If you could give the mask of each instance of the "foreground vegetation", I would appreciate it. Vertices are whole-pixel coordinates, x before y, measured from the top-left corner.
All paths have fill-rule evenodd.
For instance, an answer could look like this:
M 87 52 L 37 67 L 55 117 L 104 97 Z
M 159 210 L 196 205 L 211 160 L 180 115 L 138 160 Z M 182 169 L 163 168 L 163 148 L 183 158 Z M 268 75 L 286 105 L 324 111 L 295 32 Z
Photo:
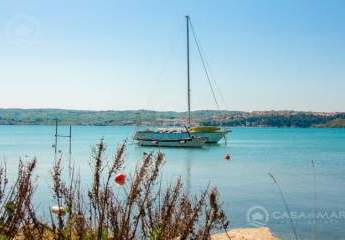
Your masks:
M 133 173 L 129 175 L 123 173 L 124 167 L 126 143 L 120 145 L 111 160 L 105 159 L 106 145 L 101 141 L 94 149 L 90 165 L 93 171 L 92 182 L 88 189 L 83 189 L 79 176 L 73 169 L 69 168 L 68 181 L 63 181 L 64 172 L 61 157 L 56 158 L 52 171 L 52 193 L 55 201 L 50 211 L 51 220 L 41 219 L 36 214 L 39 209 L 35 209 L 32 200 L 36 187 L 34 173 L 37 163 L 35 159 L 24 164 L 20 162 L 18 170 L 18 178 L 10 188 L 6 173 L 6 165 L 0 166 L 0 239 L 52 239 L 56 240 L 73 239 L 117 239 L 149 239 L 153 240 L 174 239 L 210 239 L 210 234 L 216 230 L 226 231 L 229 223 L 219 203 L 217 190 L 208 188 L 197 196 L 191 196 L 184 193 L 181 179 L 166 188 L 161 187 L 159 176 L 161 168 L 164 162 L 164 156 L 161 152 L 144 154 L 142 160 L 137 165 Z
M 86 111 L 72 110 L 50 109 L 0 109 L 0 125 L 50 125 L 55 124 L 55 119 L 58 118 L 60 124 L 83 125 L 109 126 L 114 125 L 178 125 L 183 126 L 186 122 L 186 113 L 182 112 L 162 112 L 142 110 L 134 111 Z M 321 113 L 307 112 L 285 111 L 245 112 L 233 111 L 212 111 L 206 110 L 204 111 L 193 111 L 192 114 L 193 121 L 197 124 L 206 125 L 219 125 L 235 127 L 334 127 L 345 127 L 345 113 Z

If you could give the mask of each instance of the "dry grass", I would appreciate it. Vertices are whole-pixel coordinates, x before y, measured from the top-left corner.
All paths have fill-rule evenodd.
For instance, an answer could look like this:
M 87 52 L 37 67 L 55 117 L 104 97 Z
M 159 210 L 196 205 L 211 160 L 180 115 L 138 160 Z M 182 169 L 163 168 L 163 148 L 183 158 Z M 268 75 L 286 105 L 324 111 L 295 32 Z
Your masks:
M 134 171 L 123 186 L 115 186 L 112 180 L 115 175 L 124 170 L 126 143 L 119 145 L 111 161 L 106 161 L 105 156 L 107 148 L 102 139 L 94 149 L 91 164 L 93 175 L 92 181 L 88 191 L 80 191 L 80 178 L 73 170 L 67 183 L 62 179 L 63 171 L 61 157 L 56 160 L 52 169 L 52 192 L 56 206 L 61 212 L 51 211 L 51 219 L 49 223 L 36 217 L 35 210 L 32 206 L 32 197 L 35 187 L 32 174 L 36 164 L 36 159 L 25 164 L 20 163 L 17 182 L 7 191 L 6 165 L 0 166 L 0 202 L 1 206 L 0 231 L 0 239 L 50 239 L 56 240 L 75 239 L 101 240 L 106 239 L 120 240 L 145 239 L 155 240 L 178 239 L 182 240 L 189 239 L 210 239 L 211 233 L 215 231 L 226 231 L 229 223 L 219 203 L 218 191 L 214 188 L 207 188 L 199 195 L 192 196 L 185 194 L 181 178 L 163 190 L 160 184 L 159 177 L 164 160 L 164 156 L 161 152 L 144 154 L 142 159 L 137 165 Z

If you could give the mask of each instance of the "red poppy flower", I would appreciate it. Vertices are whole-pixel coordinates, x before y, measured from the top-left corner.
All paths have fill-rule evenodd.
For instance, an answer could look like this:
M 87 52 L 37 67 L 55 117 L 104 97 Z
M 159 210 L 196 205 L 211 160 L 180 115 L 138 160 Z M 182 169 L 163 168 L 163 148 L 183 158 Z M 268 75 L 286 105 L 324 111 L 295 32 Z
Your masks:
M 127 175 L 123 173 L 119 173 L 115 175 L 114 179 L 117 184 L 122 186 L 123 185 L 125 184 Z

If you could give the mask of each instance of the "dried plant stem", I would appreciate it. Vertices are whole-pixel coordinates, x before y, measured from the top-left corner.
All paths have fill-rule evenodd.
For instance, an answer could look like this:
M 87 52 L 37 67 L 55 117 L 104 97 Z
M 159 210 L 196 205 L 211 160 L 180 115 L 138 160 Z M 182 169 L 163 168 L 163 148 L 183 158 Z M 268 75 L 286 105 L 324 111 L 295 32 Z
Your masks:
M 289 217 L 290 226 L 291 226 L 295 239 L 296 240 L 298 240 L 298 237 L 296 229 L 293 221 L 289 207 L 283 192 L 277 180 L 273 175 L 274 174 L 268 173 L 269 177 L 270 176 L 277 187 L 278 189 L 283 202 L 284 206 Z

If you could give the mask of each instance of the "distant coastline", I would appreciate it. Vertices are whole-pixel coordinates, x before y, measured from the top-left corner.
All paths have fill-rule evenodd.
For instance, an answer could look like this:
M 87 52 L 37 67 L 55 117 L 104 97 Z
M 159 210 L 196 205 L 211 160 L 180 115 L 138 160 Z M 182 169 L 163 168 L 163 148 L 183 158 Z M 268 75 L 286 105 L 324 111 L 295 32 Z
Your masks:
M 186 121 L 187 112 L 161 111 L 139 110 L 109 111 L 68 110 L 62 109 L 0 109 L 0 125 L 51 125 L 55 123 L 55 118 L 59 119 L 59 123 L 63 125 L 83 125 L 102 126 L 125 125 L 172 126 L 184 126 Z M 272 127 L 287 128 L 291 127 L 304 128 L 345 128 L 345 112 L 313 112 L 291 111 L 255 111 L 251 112 L 237 111 L 198 110 L 192 112 L 193 124 L 208 125 L 219 125 L 231 127 Z

